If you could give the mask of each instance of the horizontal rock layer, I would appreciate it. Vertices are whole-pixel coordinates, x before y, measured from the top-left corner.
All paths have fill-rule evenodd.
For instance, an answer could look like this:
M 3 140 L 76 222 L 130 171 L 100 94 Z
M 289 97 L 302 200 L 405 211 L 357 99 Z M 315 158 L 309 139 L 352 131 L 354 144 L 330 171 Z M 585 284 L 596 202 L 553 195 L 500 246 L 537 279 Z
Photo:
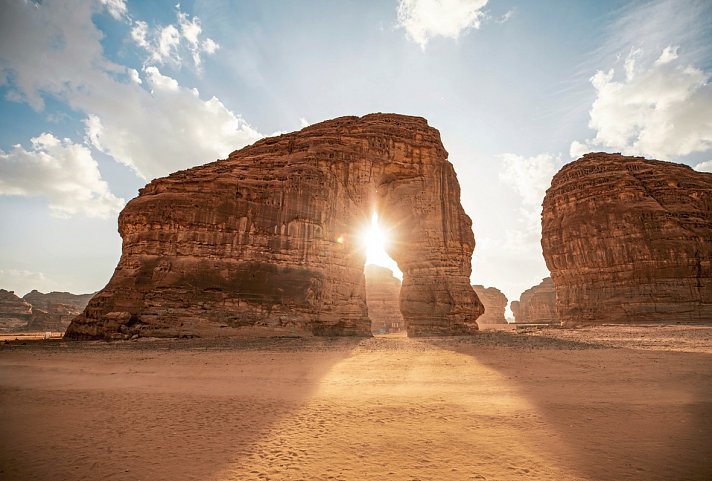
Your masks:
M 362 117 L 343 117 L 310 126 L 297 132 L 264 139 L 221 160 L 151 181 L 119 216 L 119 230 L 123 240 L 121 259 L 109 283 L 71 324 L 66 335 L 73 338 L 108 338 L 134 335 L 173 336 L 207 336 L 228 334 L 239 328 L 264 327 L 276 332 L 306 332 L 318 335 L 370 335 L 363 270 L 365 253 L 357 240 L 376 210 L 382 225 L 392 227 L 390 253 L 404 273 L 400 305 L 410 335 L 459 334 L 473 331 L 482 307 L 469 284 L 471 256 L 475 245 L 470 220 L 459 203 L 460 187 L 438 133 L 421 118 L 389 114 L 373 114 Z
M 544 199 L 542 219 L 542 249 L 556 289 L 558 314 L 565 326 L 607 323 L 712 322 L 712 174 L 696 171 L 685 165 L 614 154 L 592 153 L 566 166 L 554 177 Z

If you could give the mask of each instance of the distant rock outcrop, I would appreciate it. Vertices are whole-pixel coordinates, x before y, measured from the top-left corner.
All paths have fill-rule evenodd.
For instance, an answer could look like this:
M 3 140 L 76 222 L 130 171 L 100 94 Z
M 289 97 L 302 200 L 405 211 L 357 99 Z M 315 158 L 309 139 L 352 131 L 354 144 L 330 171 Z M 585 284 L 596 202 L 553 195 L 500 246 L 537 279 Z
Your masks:
M 563 167 L 555 176 L 543 202 L 542 227 L 543 254 L 556 287 L 558 313 L 565 327 L 605 323 L 712 322 L 712 174 L 696 171 L 685 165 L 614 154 L 591 153 Z
M 22 297 L 32 305 L 33 317 L 27 328 L 30 331 L 55 331 L 64 332 L 74 317 L 82 313 L 84 309 L 95 294 L 74 294 L 67 292 L 52 292 L 45 294 L 33 289 L 31 292 Z
M 400 310 L 399 303 L 401 281 L 393 275 L 393 271 L 385 267 L 374 265 L 367 265 L 365 269 L 366 293 L 368 308 L 368 314 L 371 321 L 371 332 L 378 333 L 398 332 L 406 329 Z
M 54 292 L 47 294 L 43 294 L 35 290 L 20 298 L 11 291 L 0 289 L 0 332 L 64 332 L 72 319 L 81 313 L 94 294 L 83 294 L 77 295 L 66 292 Z
M 540 284 L 525 291 L 520 295 L 519 301 L 512 301 L 510 307 L 515 317 L 515 323 L 528 323 L 558 325 L 560 324 L 556 309 L 556 294 L 553 283 L 551 278 L 547 277 Z
M 23 299 L 15 295 L 13 291 L 8 291 L 4 289 L 0 289 L 0 331 L 5 333 L 22 331 L 32 319 L 32 306 Z
M 59 292 L 55 291 L 48 293 L 42 293 L 36 290 L 34 290 L 22 297 L 36 309 L 40 309 L 51 313 L 54 309 L 61 313 L 67 313 L 77 315 L 82 312 L 90 300 L 97 293 L 85 294 L 74 294 L 67 292 Z
M 363 270 L 365 257 L 357 238 L 375 210 L 382 224 L 392 228 L 389 252 L 403 270 L 400 306 L 410 336 L 465 334 L 477 329 L 476 319 L 483 309 L 469 283 L 474 239 L 470 220 L 460 204 L 460 186 L 437 131 L 422 118 L 391 114 L 373 114 L 362 117 L 344 117 L 315 124 L 297 132 L 263 139 L 221 160 L 154 180 L 126 205 L 119 218 L 119 230 L 123 240 L 122 256 L 110 282 L 71 324 L 66 335 L 73 338 L 123 338 L 133 335 L 170 336 L 222 336 L 242 327 L 265 327 L 276 333 L 286 330 L 323 335 L 370 335 Z
M 505 295 L 496 288 L 492 287 L 485 288 L 483 285 L 472 285 L 478 297 L 484 306 L 485 311 L 483 315 L 478 318 L 478 324 L 506 324 L 507 322 L 504 315 L 508 301 Z

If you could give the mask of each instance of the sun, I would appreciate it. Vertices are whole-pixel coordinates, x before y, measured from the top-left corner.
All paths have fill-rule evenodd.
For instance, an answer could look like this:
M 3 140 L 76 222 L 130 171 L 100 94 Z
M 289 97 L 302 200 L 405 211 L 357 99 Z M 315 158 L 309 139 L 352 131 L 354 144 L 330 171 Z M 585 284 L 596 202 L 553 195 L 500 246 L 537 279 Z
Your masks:
M 372 216 L 370 225 L 363 232 L 361 238 L 366 251 L 366 265 L 373 264 L 389 268 L 393 271 L 394 276 L 402 280 L 402 273 L 398 267 L 397 263 L 388 255 L 385 249 L 389 241 L 387 234 L 380 226 L 378 220 L 378 215 L 374 212 Z

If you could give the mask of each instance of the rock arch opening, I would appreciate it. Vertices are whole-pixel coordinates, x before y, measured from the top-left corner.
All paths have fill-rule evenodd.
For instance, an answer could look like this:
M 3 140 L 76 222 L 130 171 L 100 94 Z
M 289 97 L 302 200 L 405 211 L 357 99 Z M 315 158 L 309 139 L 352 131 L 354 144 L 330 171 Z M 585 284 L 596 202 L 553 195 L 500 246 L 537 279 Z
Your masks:
M 358 247 L 358 229 L 376 211 L 382 224 L 389 226 L 391 241 L 386 251 L 397 262 L 403 276 L 399 305 L 409 336 L 465 334 L 477 329 L 476 319 L 484 310 L 470 284 L 471 259 L 475 244 L 470 220 L 460 204 L 460 186 L 437 131 L 421 118 L 390 114 L 373 114 L 362 117 L 343 117 L 312 125 L 298 132 L 263 139 L 220 160 L 152 181 L 124 208 L 118 220 L 123 243 L 121 259 L 111 279 L 67 329 L 69 338 L 118 338 L 136 335 L 166 336 L 185 335 L 205 336 L 224 335 L 246 329 L 263 328 L 275 333 L 305 331 L 317 335 L 370 335 L 364 276 L 365 255 Z
M 399 305 L 402 274 L 397 264 L 388 254 L 386 249 L 389 245 L 389 228 L 379 222 L 378 214 L 374 210 L 369 224 L 363 227 L 360 239 L 362 247 L 365 251 L 365 264 L 364 268 L 367 304 L 372 334 L 391 334 L 405 332 L 406 326 Z

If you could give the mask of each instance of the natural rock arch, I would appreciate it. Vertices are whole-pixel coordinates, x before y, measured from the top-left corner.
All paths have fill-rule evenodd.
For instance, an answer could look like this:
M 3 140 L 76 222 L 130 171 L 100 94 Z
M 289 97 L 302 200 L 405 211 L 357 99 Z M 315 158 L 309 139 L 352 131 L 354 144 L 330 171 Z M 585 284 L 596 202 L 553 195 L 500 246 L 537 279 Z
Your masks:
M 73 320 L 66 335 L 73 338 L 126 337 L 135 334 L 165 336 L 226 334 L 233 328 L 259 327 L 306 330 L 318 335 L 370 335 L 364 280 L 364 253 L 356 238 L 376 210 L 383 224 L 390 227 L 393 240 L 389 252 L 403 273 L 400 307 L 410 336 L 463 334 L 477 329 L 476 319 L 484 310 L 470 284 L 471 258 L 475 244 L 470 221 L 460 203 L 460 186 L 437 131 L 421 118 L 390 114 L 373 114 L 362 117 L 343 117 L 310 126 L 300 131 L 265 139 L 231 154 L 228 158 L 151 181 L 119 216 L 119 230 L 123 240 L 121 259 L 108 285 L 92 299 L 82 315 Z

